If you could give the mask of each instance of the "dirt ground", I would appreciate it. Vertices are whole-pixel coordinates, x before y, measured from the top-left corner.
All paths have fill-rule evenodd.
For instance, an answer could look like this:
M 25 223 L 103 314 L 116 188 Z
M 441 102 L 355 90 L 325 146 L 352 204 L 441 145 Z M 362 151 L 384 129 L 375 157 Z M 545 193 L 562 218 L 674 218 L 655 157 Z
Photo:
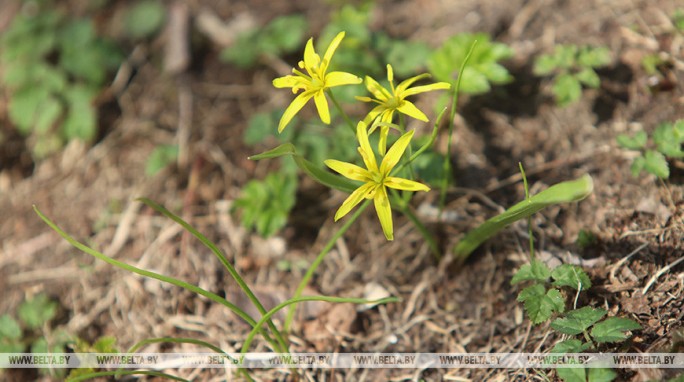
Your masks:
M 175 224 L 134 200 L 144 195 L 176 211 L 222 248 L 251 286 L 274 304 L 290 296 L 306 269 L 280 270 L 277 263 L 311 261 L 339 226 L 332 215 L 345 196 L 304 181 L 289 225 L 271 240 L 245 230 L 228 210 L 249 179 L 264 177 L 270 164 L 246 159 L 260 150 L 245 145 L 241 139 L 250 115 L 288 103 L 287 91 L 275 92 L 270 83 L 293 63 L 284 63 L 241 70 L 218 60 L 219 49 L 209 33 L 193 30 L 191 65 L 176 74 L 163 71 L 168 35 L 136 48 L 145 53 L 135 60 L 136 73 L 118 95 L 100 104 L 100 139 L 91 147 L 74 141 L 61 152 L 36 164 L 8 122 L 6 97 L 0 97 L 0 129 L 7 138 L 0 153 L 0 314 L 12 312 L 29 296 L 45 291 L 61 305 L 54 327 L 62 327 L 88 341 L 110 334 L 122 350 L 145 338 L 172 336 L 200 338 L 231 352 L 238 351 L 250 328 L 227 310 L 186 291 L 121 271 L 77 251 L 53 232 L 33 213 L 33 204 L 72 235 L 115 259 L 191 282 L 248 307 L 229 275 L 206 248 Z M 517 166 L 524 163 L 533 192 L 589 172 L 595 181 L 594 193 L 583 202 L 546 209 L 533 218 L 539 253 L 585 266 L 594 286 L 581 302 L 639 322 L 644 327 L 618 349 L 607 347 L 602 351 L 665 352 L 680 350 L 683 342 L 684 265 L 667 266 L 684 256 L 684 162 L 671 162 L 672 176 L 664 183 L 651 176 L 630 176 L 632 154 L 616 146 L 615 136 L 642 128 L 651 132 L 659 123 L 684 118 L 684 36 L 669 33 L 668 16 L 683 5 L 679 0 L 459 0 L 424 0 L 416 1 L 377 1 L 372 28 L 406 39 L 426 41 L 435 47 L 454 33 L 483 31 L 514 48 L 515 56 L 504 63 L 516 80 L 483 96 L 461 97 L 452 154 L 457 187 L 450 191 L 446 210 L 458 218 L 446 222 L 428 221 L 447 251 L 467 230 L 525 197 Z M 449 256 L 438 262 L 411 223 L 395 214 L 395 242 L 385 242 L 375 214 L 368 211 L 337 244 L 317 272 L 310 291 L 327 295 L 361 297 L 374 288 L 401 297 L 403 301 L 362 311 L 351 305 L 309 304 L 290 336 L 293 352 L 544 352 L 561 339 L 546 325 L 532 326 L 516 298 L 518 288 L 510 285 L 512 274 L 528 260 L 526 224 L 517 224 L 487 242 L 463 266 L 455 267 Z M 532 75 L 532 58 L 560 43 L 603 45 L 611 48 L 613 63 L 600 71 L 601 88 L 584 91 L 580 101 L 562 109 L 554 105 L 548 82 Z M 479 381 L 556 380 L 553 371 L 482 369 L 372 369 L 309 371 L 304 380 L 426 380 Z M 309 1 L 279 2 L 189 0 L 186 5 L 196 30 L 201 13 L 217 16 L 227 24 L 248 16 L 258 25 L 284 13 L 304 13 L 310 21 L 313 37 L 320 31 L 333 6 L 327 2 Z M 181 142 L 180 160 L 152 178 L 145 175 L 145 161 L 156 145 Z M 675 63 L 656 84 L 640 65 L 643 55 L 660 51 L 670 54 Z M 617 381 L 662 380 L 672 373 L 621 369 Z M 185 370 L 176 374 L 202 382 L 232 379 L 221 370 Z M 292 380 L 288 370 L 261 370 L 253 375 L 259 380 Z M 413 200 L 418 211 L 438 204 L 437 191 Z M 584 249 L 575 244 L 581 229 L 594 233 L 598 241 Z M 147 346 L 149 352 L 196 350 L 190 345 Z M 47 377 L 10 371 L 0 379 L 28 380 Z M 257 342 L 255 351 L 270 351 L 266 342 Z M 111 12 L 128 4 L 124 1 L 112 1 Z M 167 7 L 178 10 L 180 1 Z M 78 9 L 77 0 L 66 5 Z

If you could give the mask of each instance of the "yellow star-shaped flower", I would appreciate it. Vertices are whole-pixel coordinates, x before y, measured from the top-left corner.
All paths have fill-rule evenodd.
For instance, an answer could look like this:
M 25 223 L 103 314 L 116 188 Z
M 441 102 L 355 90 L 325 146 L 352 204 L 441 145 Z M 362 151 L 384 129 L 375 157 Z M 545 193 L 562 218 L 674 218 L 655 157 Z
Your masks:
M 358 150 L 365 164 L 366 170 L 356 165 L 331 159 L 324 162 L 331 169 L 350 179 L 365 183 L 354 191 L 343 203 L 334 216 L 336 221 L 343 217 L 364 199 L 373 199 L 376 212 L 387 240 L 393 240 L 393 226 L 391 209 L 386 188 L 411 191 L 429 191 L 429 187 L 417 182 L 401 178 L 390 176 L 390 172 L 396 166 L 411 140 L 414 133 L 413 130 L 402 135 L 389 150 L 383 158 L 379 167 L 369 142 L 367 126 L 364 122 L 359 122 L 357 126 L 357 136 L 360 146 Z
M 414 82 L 431 76 L 427 73 L 412 77 L 402 82 L 395 87 L 393 81 L 393 71 L 392 66 L 387 64 L 387 77 L 390 84 L 390 90 L 386 89 L 369 76 L 365 76 L 365 83 L 368 90 L 375 98 L 357 96 L 356 99 L 365 102 L 374 102 L 379 104 L 371 110 L 364 120 L 366 124 L 371 126 L 371 132 L 376 129 L 378 122 L 391 123 L 395 110 L 399 112 L 425 122 L 429 122 L 427 116 L 405 97 L 430 91 L 450 88 L 450 84 L 443 82 L 409 88 Z M 380 140 L 378 148 L 381 155 L 385 154 L 387 137 L 389 130 L 389 126 L 382 124 L 380 132 Z
M 304 60 L 299 62 L 299 67 L 306 72 L 293 68 L 294 75 L 287 75 L 273 80 L 273 85 L 277 88 L 292 88 L 292 93 L 297 94 L 300 90 L 304 90 L 292 102 L 285 111 L 278 126 L 278 131 L 281 132 L 291 120 L 311 98 L 313 98 L 320 118 L 326 124 L 330 124 L 330 115 L 327 100 L 325 94 L 326 89 L 342 85 L 357 84 L 362 82 L 361 78 L 349 73 L 339 71 L 327 73 L 328 67 L 335 51 L 344 37 L 346 32 L 340 32 L 333 40 L 327 49 L 322 60 L 313 48 L 313 38 L 309 39 L 304 50 Z

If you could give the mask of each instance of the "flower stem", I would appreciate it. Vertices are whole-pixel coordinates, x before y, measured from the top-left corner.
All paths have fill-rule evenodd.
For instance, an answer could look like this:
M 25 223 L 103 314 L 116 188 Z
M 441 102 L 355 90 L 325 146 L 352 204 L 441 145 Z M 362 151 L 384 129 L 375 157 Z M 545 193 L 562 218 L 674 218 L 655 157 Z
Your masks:
M 343 109 L 335 97 L 332 91 L 328 89 L 326 92 L 332 101 L 337 110 L 338 110 L 349 127 L 351 129 L 352 133 L 356 134 L 356 128 L 354 124 L 350 118 Z
M 295 299 L 301 296 L 304 289 L 310 281 L 318 267 L 335 244 L 338 239 L 344 234 L 359 217 L 364 210 L 370 205 L 371 200 L 366 200 L 333 236 L 321 251 L 308 269 L 298 286 L 292 298 Z M 296 311 L 296 304 L 293 307 L 289 309 L 284 325 L 283 332 L 288 333 Z

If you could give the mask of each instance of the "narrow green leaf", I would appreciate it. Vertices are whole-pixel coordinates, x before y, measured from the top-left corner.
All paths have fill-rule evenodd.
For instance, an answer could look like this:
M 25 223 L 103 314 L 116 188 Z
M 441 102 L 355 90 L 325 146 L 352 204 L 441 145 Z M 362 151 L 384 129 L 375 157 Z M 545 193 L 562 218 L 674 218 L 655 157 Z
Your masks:
M 296 151 L 294 146 L 290 143 L 285 143 L 280 145 L 275 148 L 259 154 L 251 156 L 247 159 L 254 160 L 258 160 L 274 158 L 290 155 L 296 155 Z
M 518 272 L 516 272 L 511 281 L 511 285 L 514 285 L 520 282 L 529 280 L 533 280 L 537 281 L 544 282 L 551 276 L 551 272 L 549 268 L 542 262 L 537 260 L 532 260 L 530 264 L 526 264 L 522 266 Z
M 581 333 L 588 329 L 592 325 L 601 319 L 608 312 L 603 309 L 597 309 L 589 307 L 582 307 L 582 308 L 567 312 L 566 317 L 557 319 L 552 322 L 551 327 L 556 330 L 564 334 L 571 335 L 576 335 Z
M 593 191 L 593 182 L 591 176 L 586 175 L 578 179 L 571 181 L 562 182 L 552 186 L 536 195 L 513 206 L 503 213 L 488 220 L 475 229 L 471 231 L 453 248 L 453 252 L 460 261 L 464 260 L 478 247 L 486 240 L 510 224 L 519 220 L 527 218 L 545 207 L 557 204 L 578 201 L 587 197 Z
M 578 266 L 568 264 L 564 264 L 552 270 L 551 276 L 554 280 L 553 285 L 561 287 L 566 286 L 570 287 L 576 290 L 579 290 L 580 286 L 583 291 L 591 287 L 591 282 L 587 274 Z
M 632 330 L 636 330 L 641 329 L 641 325 L 631 319 L 625 318 L 611 317 L 602 322 L 597 324 L 592 328 L 591 333 L 592 338 L 597 342 L 601 343 L 608 342 L 618 342 L 627 338 L 627 334 L 625 332 Z

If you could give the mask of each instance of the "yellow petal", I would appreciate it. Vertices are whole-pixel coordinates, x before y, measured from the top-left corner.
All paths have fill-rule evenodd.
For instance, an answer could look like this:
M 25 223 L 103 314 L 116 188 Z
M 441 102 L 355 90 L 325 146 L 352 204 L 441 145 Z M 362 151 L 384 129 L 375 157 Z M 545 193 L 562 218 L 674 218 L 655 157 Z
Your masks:
M 279 134 L 291 120 L 303 107 L 312 97 L 314 93 L 308 92 L 303 92 L 297 96 L 287 108 L 284 113 L 279 123 L 278 130 Z
M 357 138 L 360 146 L 359 151 L 366 166 L 368 170 L 372 173 L 378 173 L 378 169 L 376 159 L 369 142 L 367 130 L 367 125 L 360 121 L 357 125 Z
M 414 181 L 396 177 L 387 177 L 384 182 L 384 186 L 396 189 L 410 191 L 429 191 L 430 189 L 429 187 L 421 183 Z
M 297 76 L 289 75 L 285 75 L 287 76 L 277 78 L 273 80 L 273 83 L 274 87 L 279 88 L 287 88 L 296 86 L 299 82 Z
M 378 146 L 379 155 L 384 156 L 386 153 L 387 139 L 389 131 L 389 126 L 381 126 L 379 141 Z
M 375 192 L 374 202 L 375 208 L 386 239 L 389 241 L 393 240 L 393 225 L 391 209 L 388 197 L 386 191 L 385 187 L 381 187 Z
M 322 122 L 326 124 L 330 124 L 330 115 L 327 100 L 324 91 L 317 91 L 314 96 L 314 99 L 317 110 Z
M 370 111 L 368 115 L 364 118 L 363 122 L 367 125 L 371 125 L 375 120 L 378 115 L 384 110 L 385 110 L 385 106 L 383 105 L 378 105 Z M 372 125 L 370 130 L 371 134 L 375 129 Z
M 362 79 L 350 73 L 337 71 L 328 73 L 325 77 L 325 87 L 329 88 L 343 85 L 360 84 L 362 81 Z
M 393 70 L 391 65 L 389 64 L 387 64 L 387 77 L 389 82 L 392 83 L 393 81 Z
M 320 57 L 316 54 L 313 45 L 313 38 L 310 38 L 307 42 L 304 52 L 304 61 L 303 59 L 305 69 L 311 74 L 315 71 L 315 68 L 319 65 L 320 61 Z
M 389 150 L 383 159 L 381 164 L 380 169 L 381 174 L 388 175 L 392 168 L 398 163 L 411 140 L 415 130 L 411 130 L 400 137 Z
M 328 47 L 324 55 L 323 61 L 321 65 L 321 69 L 322 73 L 325 73 L 335 52 L 345 35 L 345 31 L 341 31 L 343 32 L 338 33 L 331 43 Z
M 367 170 L 353 164 L 348 163 L 332 159 L 324 161 L 325 165 L 331 169 L 348 178 L 354 180 L 365 182 L 369 181 L 371 177 Z
M 404 99 L 401 104 L 397 109 L 400 112 L 407 115 L 422 121 L 424 122 L 428 122 L 427 116 L 421 111 L 412 103 Z
M 430 91 L 437 90 L 443 90 L 450 89 L 451 85 L 445 82 L 439 82 L 433 84 L 415 87 L 405 90 L 402 94 L 403 97 L 407 97 L 413 95 Z
M 379 83 L 372 78 L 366 75 L 365 80 L 366 88 L 379 100 L 384 102 L 388 100 L 391 96 L 390 92 L 379 84 Z
M 366 198 L 368 193 L 373 190 L 376 185 L 372 183 L 368 183 L 363 185 L 354 191 L 343 203 L 337 211 L 333 220 L 337 221 L 348 213 L 357 205 L 364 199 Z
M 417 81 L 421 79 L 430 77 L 430 74 L 426 73 L 420 75 L 412 77 L 406 80 L 401 82 L 396 88 L 396 92 L 398 93 L 402 93 L 412 84 Z

